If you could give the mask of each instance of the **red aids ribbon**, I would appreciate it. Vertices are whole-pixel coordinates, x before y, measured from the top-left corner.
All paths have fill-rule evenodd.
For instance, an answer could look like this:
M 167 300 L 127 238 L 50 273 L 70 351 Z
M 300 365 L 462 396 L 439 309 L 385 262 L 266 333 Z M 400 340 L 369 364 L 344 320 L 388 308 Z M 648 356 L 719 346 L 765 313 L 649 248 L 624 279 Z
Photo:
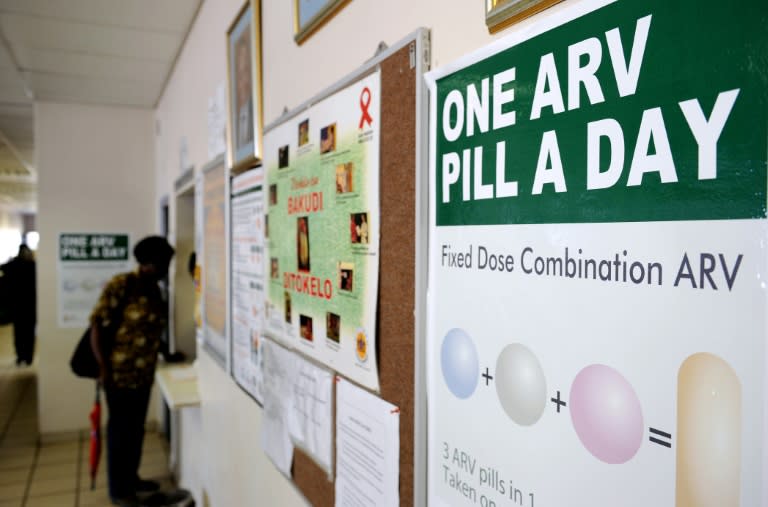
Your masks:
M 368 87 L 365 87 L 362 91 L 360 97 L 360 106 L 362 113 L 359 125 L 359 129 L 362 129 L 365 123 L 371 126 L 373 119 L 368 112 L 368 108 L 370 105 L 372 96 L 370 91 Z

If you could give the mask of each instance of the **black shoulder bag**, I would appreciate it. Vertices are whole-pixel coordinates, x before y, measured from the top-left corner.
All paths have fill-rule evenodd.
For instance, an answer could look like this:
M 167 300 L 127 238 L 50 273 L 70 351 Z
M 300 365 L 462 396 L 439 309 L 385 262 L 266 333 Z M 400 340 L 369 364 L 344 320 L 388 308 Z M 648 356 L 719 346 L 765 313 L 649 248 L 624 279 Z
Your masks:
M 99 377 L 100 371 L 99 365 L 93 352 L 90 338 L 91 330 L 91 326 L 88 326 L 81 337 L 70 360 L 70 366 L 74 374 L 80 377 L 95 379 Z M 131 279 L 129 276 L 126 286 L 125 293 L 116 310 L 116 314 L 120 319 L 115 319 L 107 329 L 102 331 L 100 336 L 103 348 L 103 357 L 106 361 L 114 341 L 114 337 L 121 324 L 131 285 Z

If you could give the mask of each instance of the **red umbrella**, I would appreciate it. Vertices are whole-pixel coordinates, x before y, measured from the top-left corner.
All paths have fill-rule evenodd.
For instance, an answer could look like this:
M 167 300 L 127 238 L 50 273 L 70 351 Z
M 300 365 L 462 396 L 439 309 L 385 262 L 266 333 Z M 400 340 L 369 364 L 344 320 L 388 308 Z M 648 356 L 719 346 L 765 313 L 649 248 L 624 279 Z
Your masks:
M 98 381 L 96 383 L 96 392 L 95 401 L 89 416 L 91 424 L 89 459 L 91 483 L 91 490 L 95 490 L 95 483 L 101 452 L 101 413 L 100 390 L 100 385 Z

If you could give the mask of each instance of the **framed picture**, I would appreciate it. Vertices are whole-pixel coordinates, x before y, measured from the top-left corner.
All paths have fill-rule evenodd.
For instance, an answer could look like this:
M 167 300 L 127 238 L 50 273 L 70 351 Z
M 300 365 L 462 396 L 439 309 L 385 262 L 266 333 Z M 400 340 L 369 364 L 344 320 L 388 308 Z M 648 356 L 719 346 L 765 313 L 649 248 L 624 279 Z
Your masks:
M 240 11 L 227 32 L 228 130 L 228 164 L 235 174 L 256 164 L 262 157 L 262 140 L 263 124 L 262 101 L 261 48 L 260 12 L 260 0 L 249 0 Z
M 294 24 L 295 32 L 294 39 L 299 44 L 303 43 L 311 34 L 332 18 L 339 9 L 346 4 L 349 0 L 294 0 Z
M 486 4 L 486 24 L 490 32 L 494 33 L 503 29 L 521 20 L 545 9 L 563 0 L 485 0 Z

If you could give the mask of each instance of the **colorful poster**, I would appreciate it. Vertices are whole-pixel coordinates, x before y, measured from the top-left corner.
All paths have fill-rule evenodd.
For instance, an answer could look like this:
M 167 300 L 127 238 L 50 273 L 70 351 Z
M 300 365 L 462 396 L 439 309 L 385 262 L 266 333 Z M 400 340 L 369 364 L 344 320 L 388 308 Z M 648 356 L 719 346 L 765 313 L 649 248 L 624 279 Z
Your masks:
M 203 288 L 204 341 L 222 361 L 226 362 L 227 353 L 226 332 L 227 273 L 226 198 L 227 200 L 226 173 L 223 163 L 206 170 L 203 179 L 203 262 L 202 266 Z
M 268 211 L 267 244 L 269 271 L 266 332 L 272 337 L 327 365 L 368 388 L 378 390 L 378 380 L 375 337 L 379 252 L 379 129 L 380 74 L 376 72 L 339 91 L 309 108 L 303 113 L 279 125 L 265 135 L 265 166 L 268 172 Z
M 265 303 L 264 268 L 264 202 L 263 197 L 264 173 L 262 168 L 255 168 L 232 178 L 231 223 L 232 308 L 231 312 L 232 346 L 232 373 L 237 382 L 260 403 L 262 402 L 262 363 L 261 336 L 263 332 Z
M 61 233 L 59 237 L 58 254 L 58 326 L 65 328 L 84 328 L 88 325 L 90 314 L 98 299 L 104 286 L 114 275 L 129 271 L 131 264 L 131 247 L 128 234 Z
M 194 312 L 196 339 L 199 345 L 203 345 L 205 331 L 203 319 L 203 269 L 202 265 L 204 250 L 204 236 L 203 179 L 201 175 L 197 175 L 195 179 L 194 206 L 194 235 L 196 258 L 196 263 L 194 271 L 195 303 Z
M 644 2 L 586 0 L 572 3 L 478 52 L 430 73 L 430 231 L 427 364 L 428 392 L 428 486 L 430 505 L 473 506 L 751 506 L 767 504 L 766 399 L 766 168 L 768 129 L 766 8 L 758 1 L 715 2 L 649 0 Z

